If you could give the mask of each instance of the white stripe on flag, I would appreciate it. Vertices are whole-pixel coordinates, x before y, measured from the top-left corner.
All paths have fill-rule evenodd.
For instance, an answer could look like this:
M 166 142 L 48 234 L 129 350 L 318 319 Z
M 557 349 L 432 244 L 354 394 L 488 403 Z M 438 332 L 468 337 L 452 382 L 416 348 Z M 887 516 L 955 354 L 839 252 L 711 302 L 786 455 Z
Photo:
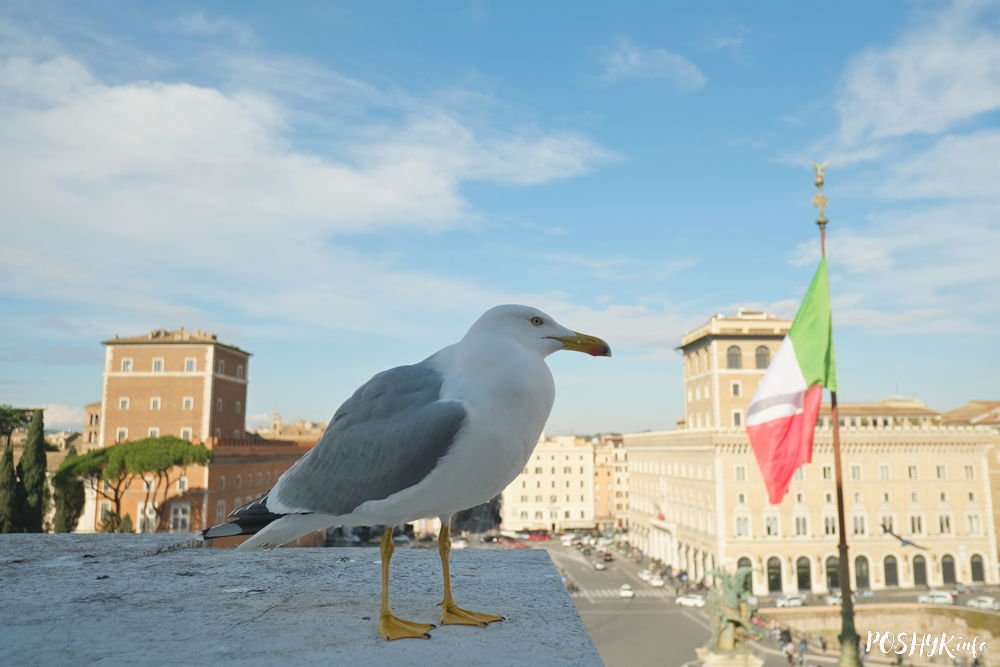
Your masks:
M 792 416 L 802 411 L 802 396 L 808 387 L 798 362 L 791 337 L 786 336 L 763 378 L 748 409 L 746 424 L 749 427 L 776 419 Z

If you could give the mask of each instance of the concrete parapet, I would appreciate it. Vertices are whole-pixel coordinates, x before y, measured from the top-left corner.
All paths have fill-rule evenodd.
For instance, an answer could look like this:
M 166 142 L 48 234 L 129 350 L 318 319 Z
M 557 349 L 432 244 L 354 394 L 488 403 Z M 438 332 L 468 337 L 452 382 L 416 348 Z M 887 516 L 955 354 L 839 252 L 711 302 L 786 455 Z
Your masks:
M 275 665 L 553 665 L 596 666 L 602 663 L 546 551 L 466 550 L 452 553 L 452 575 L 456 601 L 464 608 L 503 615 L 508 619 L 485 628 L 446 626 L 432 631 L 432 640 L 383 641 L 377 634 L 380 582 L 379 551 L 374 548 L 282 549 L 244 553 L 221 549 L 185 548 L 201 542 L 196 535 L 6 535 L 0 536 L 0 641 L 5 665 Z M 398 549 L 392 561 L 392 607 L 399 617 L 422 622 L 436 622 L 441 591 L 441 575 L 437 550 Z

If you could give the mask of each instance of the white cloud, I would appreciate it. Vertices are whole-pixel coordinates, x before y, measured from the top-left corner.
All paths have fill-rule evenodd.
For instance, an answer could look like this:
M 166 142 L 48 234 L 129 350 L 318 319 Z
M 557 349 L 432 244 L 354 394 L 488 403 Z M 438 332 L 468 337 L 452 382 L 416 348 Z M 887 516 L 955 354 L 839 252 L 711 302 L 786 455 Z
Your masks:
M 997 3 L 959 0 L 930 19 L 911 29 L 889 47 L 868 49 L 853 59 L 845 72 L 837 106 L 841 121 L 841 139 L 849 145 L 915 133 L 935 133 L 945 131 L 974 116 L 1000 108 L 1000 35 L 997 31 L 997 18 L 991 12 Z
M 203 37 L 210 37 L 229 36 L 235 39 L 240 44 L 252 44 L 255 40 L 254 33 L 250 27 L 240 22 L 224 17 L 209 18 L 200 12 L 193 13 L 183 16 L 165 24 L 164 28 L 172 32 Z
M 103 310 L 102 318 L 120 320 L 120 312 L 182 323 L 212 321 L 219 306 L 238 309 L 244 315 L 269 318 L 276 302 L 289 322 L 337 326 L 392 327 L 408 308 L 449 304 L 478 301 L 483 296 L 476 286 L 458 285 L 430 272 L 405 271 L 386 261 L 347 250 L 336 243 L 338 237 L 387 229 L 412 229 L 435 232 L 476 221 L 460 189 L 469 180 L 527 186 L 575 176 L 612 157 L 584 136 L 569 132 L 515 131 L 500 123 L 472 122 L 446 109 L 426 108 L 419 114 L 412 99 L 380 116 L 381 125 L 365 124 L 352 117 L 343 117 L 336 149 L 310 153 L 291 142 L 293 112 L 271 95 L 246 88 L 232 91 L 181 83 L 143 82 L 112 85 L 102 81 L 70 57 L 44 59 L 13 58 L 0 61 L 0 109 L 6 119 L 0 131 L 0 214 L 11 226 L 1 245 L 0 290 L 5 295 L 88 303 Z M 372 98 L 372 89 L 333 77 L 330 84 L 357 91 L 361 106 Z M 116 294 L 110 304 L 103 295 Z
M 971 199 L 988 199 L 1000 203 L 1000 158 L 1000 130 L 988 129 L 961 135 L 945 136 L 928 150 L 897 161 L 889 166 L 887 177 L 877 190 L 880 195 L 889 199 L 926 198 Z
M 65 430 L 80 431 L 84 423 L 84 413 L 82 408 L 51 403 L 41 406 L 44 411 L 43 417 L 46 430 Z
M 615 82 L 627 79 L 664 79 L 669 81 L 680 90 L 689 91 L 697 90 L 705 85 L 707 81 L 706 77 L 696 65 L 682 56 L 659 47 L 643 48 L 633 43 L 629 38 L 620 37 L 612 47 L 604 50 L 601 54 L 605 77 L 608 81 Z

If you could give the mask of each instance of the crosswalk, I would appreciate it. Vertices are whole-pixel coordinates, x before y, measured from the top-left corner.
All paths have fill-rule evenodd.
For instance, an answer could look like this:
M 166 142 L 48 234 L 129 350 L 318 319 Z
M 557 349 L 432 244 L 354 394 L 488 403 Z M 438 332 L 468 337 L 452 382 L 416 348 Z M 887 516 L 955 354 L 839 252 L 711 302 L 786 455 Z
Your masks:
M 604 588 L 596 589 L 580 590 L 570 593 L 571 596 L 591 600 L 616 598 L 620 598 L 620 590 L 616 588 Z M 636 588 L 634 592 L 636 598 L 666 599 L 674 597 L 664 590 Z

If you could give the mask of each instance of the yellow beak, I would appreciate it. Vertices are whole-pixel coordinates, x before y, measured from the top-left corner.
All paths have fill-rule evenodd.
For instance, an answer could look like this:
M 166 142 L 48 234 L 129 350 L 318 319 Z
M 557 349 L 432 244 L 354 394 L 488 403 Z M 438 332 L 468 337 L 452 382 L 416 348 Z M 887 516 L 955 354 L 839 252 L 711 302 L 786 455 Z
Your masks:
M 609 345 L 601 339 L 596 337 L 576 332 L 572 336 L 552 337 L 563 344 L 563 349 L 584 352 L 593 356 L 602 356 L 611 357 L 612 355 Z

